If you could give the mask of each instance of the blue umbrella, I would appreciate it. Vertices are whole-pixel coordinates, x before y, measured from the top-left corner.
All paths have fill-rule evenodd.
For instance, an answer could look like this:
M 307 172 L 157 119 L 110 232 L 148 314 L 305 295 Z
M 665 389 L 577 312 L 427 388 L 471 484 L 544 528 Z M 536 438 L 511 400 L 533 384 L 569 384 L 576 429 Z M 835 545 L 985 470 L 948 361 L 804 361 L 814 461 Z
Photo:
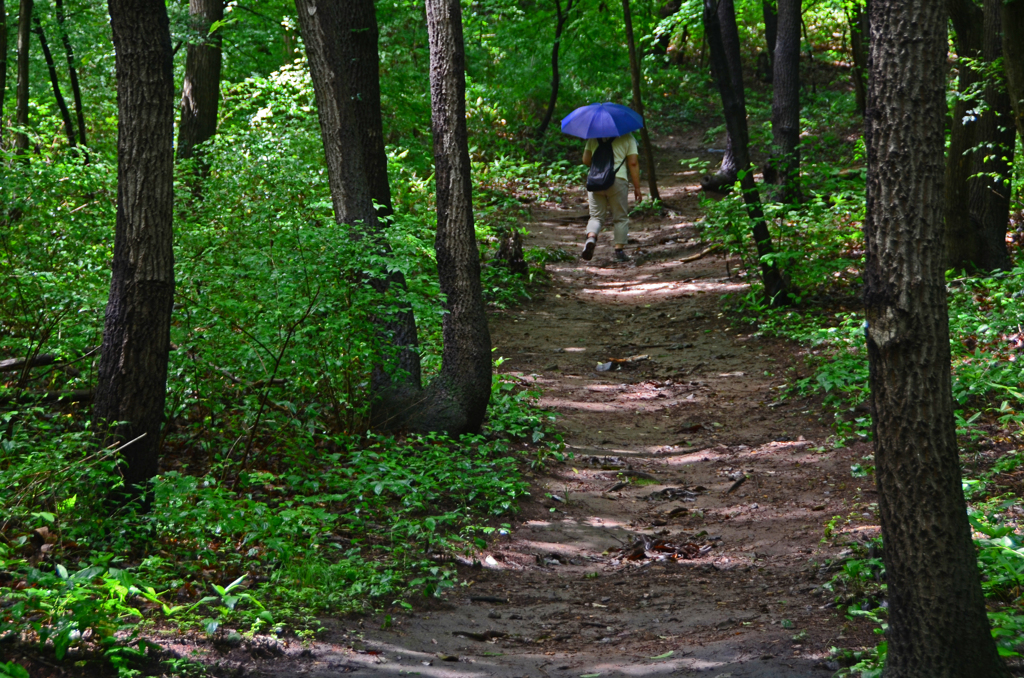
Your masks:
M 617 104 L 607 102 L 592 104 L 578 108 L 572 112 L 561 121 L 561 132 L 585 139 L 617 137 L 641 128 L 644 126 L 642 117 L 630 108 Z

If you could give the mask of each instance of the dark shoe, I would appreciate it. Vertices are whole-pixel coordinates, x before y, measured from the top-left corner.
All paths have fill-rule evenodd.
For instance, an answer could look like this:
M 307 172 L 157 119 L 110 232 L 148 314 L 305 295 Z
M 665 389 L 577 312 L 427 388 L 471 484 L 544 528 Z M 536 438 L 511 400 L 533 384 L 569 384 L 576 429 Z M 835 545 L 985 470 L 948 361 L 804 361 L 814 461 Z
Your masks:
M 629 259 L 625 252 L 623 248 L 618 248 L 620 249 L 615 249 L 615 259 L 620 262 L 624 262 L 629 261 Z
M 596 246 L 596 239 L 590 237 L 586 242 L 582 253 L 581 254 L 581 258 L 587 261 L 591 260 Z

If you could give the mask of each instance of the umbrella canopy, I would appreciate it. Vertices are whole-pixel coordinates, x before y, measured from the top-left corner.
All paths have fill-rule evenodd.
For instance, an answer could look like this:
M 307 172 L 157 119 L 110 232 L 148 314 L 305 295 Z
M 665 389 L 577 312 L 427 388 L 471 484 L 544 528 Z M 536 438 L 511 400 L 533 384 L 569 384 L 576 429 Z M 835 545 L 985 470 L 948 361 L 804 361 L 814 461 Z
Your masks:
M 563 119 L 561 123 L 561 132 L 585 139 L 617 137 L 641 128 L 644 126 L 642 117 L 630 108 L 617 104 L 607 102 L 592 104 L 578 108 Z

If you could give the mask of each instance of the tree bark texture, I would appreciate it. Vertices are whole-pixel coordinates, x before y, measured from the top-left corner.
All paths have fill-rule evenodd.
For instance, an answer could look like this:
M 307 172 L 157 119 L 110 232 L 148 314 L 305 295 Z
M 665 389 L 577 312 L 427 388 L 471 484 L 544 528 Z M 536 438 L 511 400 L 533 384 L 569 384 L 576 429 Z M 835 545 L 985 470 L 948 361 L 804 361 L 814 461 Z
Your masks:
M 1015 125 L 1019 136 L 1024 142 L 1024 0 L 1011 0 L 1002 5 L 1004 71 L 1014 116 Z
M 947 0 L 947 9 L 953 25 L 958 71 L 958 99 L 954 104 L 950 130 L 950 140 L 946 160 L 944 184 L 945 250 L 947 268 L 957 265 L 956 261 L 973 261 L 977 256 L 975 229 L 970 212 L 970 177 L 974 166 L 972 149 L 977 143 L 978 124 L 976 120 L 965 122 L 969 111 L 977 108 L 979 103 L 976 97 L 968 96 L 979 80 L 978 72 L 967 64 L 967 60 L 980 60 L 982 56 L 984 18 L 982 9 L 971 0 Z
M 382 207 L 382 216 L 392 212 L 380 107 L 379 73 L 377 45 L 378 35 L 373 0 L 358 0 L 342 3 L 325 0 L 296 0 L 300 26 L 310 65 L 336 221 L 356 227 L 369 243 L 386 251 L 386 244 L 381 236 L 382 224 L 374 207 L 374 200 Z M 371 378 L 371 424 L 381 428 L 396 428 L 405 425 L 420 400 L 420 368 L 415 320 L 411 308 L 400 308 L 394 317 L 381 323 L 382 332 L 390 335 L 389 343 L 398 350 L 398 367 L 407 377 L 395 380 L 382 365 L 374 366 Z M 385 293 L 392 283 L 404 288 L 404 276 L 383 272 L 370 282 L 378 292 Z
M 174 282 L 172 237 L 174 89 L 168 15 L 163 0 L 108 0 L 116 59 L 118 111 L 118 198 L 111 280 L 93 413 L 100 426 L 114 426 L 112 438 L 123 443 L 145 435 L 124 450 L 123 477 L 130 492 L 157 473 L 161 426 L 164 410 Z
M 76 115 L 78 127 L 78 141 L 83 146 L 87 146 L 84 112 L 81 91 L 73 48 L 65 26 L 65 17 L 63 0 L 55 0 L 55 6 L 56 16 L 65 52 Z
M 29 74 L 30 70 L 29 55 L 31 20 L 33 12 L 33 0 L 20 0 L 17 40 L 17 79 L 16 102 L 16 125 L 22 128 L 27 128 L 29 121 L 28 107 L 29 101 Z M 27 134 L 20 131 L 15 133 L 15 150 L 18 155 L 24 154 L 28 149 L 29 142 Z
M 800 129 L 800 82 L 799 61 L 801 0 L 778 0 L 778 32 L 775 52 L 773 82 L 772 121 L 773 139 L 770 164 L 774 170 L 774 183 L 779 187 L 775 192 L 775 198 L 784 203 L 798 202 L 800 198 L 800 157 L 798 148 Z
M 640 56 L 637 51 L 634 38 L 629 0 L 622 0 L 631 73 L 633 102 L 634 110 L 644 119 L 644 110 L 642 101 L 641 90 Z M 657 188 L 653 151 L 645 119 L 645 123 L 641 130 L 641 139 L 645 155 L 649 189 L 651 198 L 655 200 L 660 200 L 660 195 Z
M 753 225 L 752 233 L 756 248 L 767 300 L 774 305 L 788 303 L 786 279 L 776 265 L 764 260 L 775 251 L 765 219 L 751 168 L 748 146 L 748 132 L 745 105 L 736 95 L 736 91 L 727 77 L 726 50 L 721 39 L 721 33 L 718 23 L 719 9 L 715 0 L 704 0 L 704 22 L 710 56 L 723 104 L 727 126 L 733 146 L 738 172 L 742 174 L 741 187 L 748 214 Z
M 5 0 L 0 0 L 0 120 L 3 120 L 3 116 L 4 102 L 6 94 L 7 70 L 8 41 Z
M 740 44 L 733 0 L 719 0 L 715 3 L 716 13 L 714 20 L 718 33 L 715 38 L 722 46 L 724 60 L 718 65 L 713 55 L 710 61 L 712 73 L 720 89 L 724 86 L 730 87 L 737 102 L 745 110 L 745 98 L 740 51 Z M 741 167 L 736 155 L 736 141 L 733 137 L 727 120 L 727 135 L 725 152 L 719 170 L 713 175 L 702 177 L 701 182 L 702 189 L 706 191 L 717 191 L 728 190 L 735 182 Z M 704 17 L 705 37 L 710 49 L 710 39 L 707 35 L 709 23 L 706 10 Z M 721 75 L 716 71 L 725 68 Z M 746 139 L 742 144 L 746 146 Z
M 76 144 L 76 136 L 70 112 L 62 93 L 54 60 L 38 15 L 33 17 L 34 31 L 37 35 L 47 68 L 56 103 L 61 116 L 69 146 L 73 148 Z
M 415 429 L 442 430 L 455 434 L 478 431 L 485 416 L 491 389 L 491 344 L 480 284 L 479 253 L 475 239 L 471 195 L 470 165 L 465 117 L 465 59 L 460 0 L 426 0 L 428 35 L 430 50 L 430 73 L 437 209 L 437 229 L 435 245 L 440 287 L 446 298 L 442 329 L 443 337 L 442 369 L 426 390 L 426 408 L 418 414 Z
M 769 78 L 773 77 L 775 53 L 777 43 L 778 27 L 778 9 L 775 0 L 762 0 L 762 12 L 765 28 L 765 36 L 768 61 L 768 70 Z
M 866 81 L 869 37 L 868 14 L 863 4 L 858 3 L 851 9 L 847 7 L 847 21 L 850 29 L 851 45 L 851 57 L 853 64 L 851 72 L 855 96 L 855 104 L 859 113 L 863 116 L 866 110 Z
M 560 0 L 554 0 L 556 11 L 556 17 L 555 36 L 551 55 L 552 70 L 551 91 L 548 105 L 544 117 L 537 128 L 536 134 L 538 138 L 543 136 L 552 118 L 556 103 L 560 84 L 559 57 L 560 47 L 565 23 L 573 6 L 574 0 L 567 0 L 565 11 L 563 12 Z
M 865 232 L 867 253 L 864 294 L 874 425 L 876 471 L 889 600 L 888 656 L 884 674 L 885 678 L 984 678 L 1008 676 L 991 637 L 963 494 L 952 410 L 948 316 L 943 260 L 942 198 L 947 35 L 945 6 L 925 0 L 872 0 L 869 94 L 866 137 L 869 156 Z
M 1003 82 L 993 78 L 986 78 L 983 95 L 988 107 L 978 119 L 977 141 L 980 145 L 973 153 L 973 174 L 970 189 L 970 206 L 978 257 L 970 263 L 983 271 L 1008 270 L 1012 265 L 1005 242 L 1009 220 L 1013 158 L 1016 136 L 1010 99 Z M 984 0 L 984 23 L 982 57 L 986 64 L 991 64 L 1002 57 L 1002 0 Z
M 181 114 L 177 146 L 177 158 L 185 159 L 194 157 L 196 146 L 210 139 L 216 132 L 218 113 L 222 58 L 220 30 L 210 34 L 210 25 L 223 19 L 224 0 L 189 0 L 189 11 L 193 29 L 200 34 L 200 42 L 186 46 L 186 59 L 182 93 Z

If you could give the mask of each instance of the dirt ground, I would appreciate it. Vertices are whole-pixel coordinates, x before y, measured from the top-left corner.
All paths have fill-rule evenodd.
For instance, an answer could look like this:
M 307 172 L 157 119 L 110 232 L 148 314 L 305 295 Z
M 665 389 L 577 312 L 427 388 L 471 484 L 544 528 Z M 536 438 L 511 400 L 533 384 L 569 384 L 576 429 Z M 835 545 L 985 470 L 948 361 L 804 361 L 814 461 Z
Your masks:
M 878 534 L 873 482 L 851 478 L 850 467 L 870 451 L 865 444 L 833 450 L 817 401 L 784 398 L 780 388 L 804 368 L 800 347 L 752 336 L 723 317 L 722 295 L 747 289 L 723 257 L 711 254 L 683 264 L 683 260 L 702 251 L 694 226 L 701 215 L 696 173 L 679 170 L 678 157 L 714 158 L 695 136 L 658 139 L 664 216 L 632 221 L 628 263 L 613 262 L 610 232 L 602 233 L 593 261 L 579 260 L 587 208 L 583 190 L 561 204 L 536 205 L 526 246 L 563 248 L 573 259 L 547 265 L 551 283 L 527 305 L 492 316 L 491 334 L 503 372 L 543 391 L 542 405 L 558 415 L 557 426 L 572 457 L 532 478 L 534 490 L 510 532 L 478 555 L 479 565 L 460 566 L 460 578 L 469 582 L 426 609 L 375 617 L 325 620 L 326 633 L 312 643 L 258 643 L 226 648 L 175 646 L 177 654 L 213 661 L 215 675 L 257 676 L 414 675 L 451 678 L 525 676 L 708 676 L 712 678 L 828 676 L 839 667 L 828 657 L 829 646 L 852 647 L 874 643 L 868 625 L 848 623 L 820 586 L 834 574 L 824 565 L 853 541 Z M 834 539 L 822 542 L 828 520 L 840 515 Z M 613 359 L 635 358 L 598 371 Z

